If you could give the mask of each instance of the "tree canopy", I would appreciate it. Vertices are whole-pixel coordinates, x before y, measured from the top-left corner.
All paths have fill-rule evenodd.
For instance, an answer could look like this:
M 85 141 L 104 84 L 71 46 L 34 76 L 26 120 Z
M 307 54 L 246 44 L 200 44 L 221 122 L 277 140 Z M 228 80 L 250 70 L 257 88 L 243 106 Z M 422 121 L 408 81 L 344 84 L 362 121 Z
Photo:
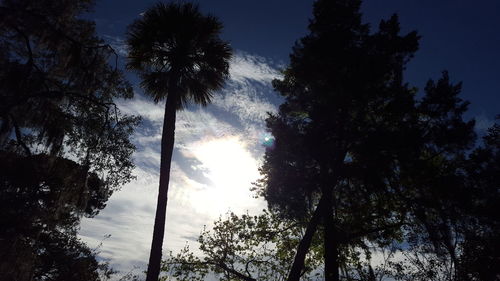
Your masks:
M 377 32 L 370 33 L 369 27 L 361 22 L 360 1 L 316 1 L 314 8 L 314 16 L 309 25 L 310 34 L 298 41 L 290 57 L 290 65 L 285 70 L 283 79 L 274 81 L 275 88 L 285 99 L 278 112 L 267 120 L 268 129 L 275 137 L 275 148 L 267 150 L 262 170 L 261 193 L 273 209 L 288 218 L 309 217 L 309 225 L 299 246 L 288 280 L 298 280 L 309 244 L 316 230 L 321 227 L 324 239 L 325 263 L 325 280 L 337 280 L 354 277 L 349 274 L 352 267 L 349 260 L 350 253 L 374 244 L 381 247 L 394 243 L 412 240 L 412 245 L 420 250 L 425 240 L 432 244 L 434 253 L 439 253 L 441 248 L 447 251 L 453 278 L 460 276 L 457 255 L 466 248 L 453 248 L 450 243 L 465 243 L 466 239 L 461 229 L 450 237 L 451 220 L 456 219 L 464 226 L 470 223 L 459 216 L 459 212 L 469 212 L 467 205 L 449 204 L 458 199 L 463 204 L 469 202 L 473 186 L 461 184 L 469 175 L 461 171 L 475 158 L 469 152 L 475 143 L 474 120 L 464 120 L 463 115 L 469 104 L 458 97 L 462 84 L 452 84 L 446 71 L 437 82 L 429 80 L 420 99 L 416 96 L 417 90 L 404 82 L 403 73 L 406 64 L 417 49 L 419 36 L 414 31 L 401 36 L 397 15 L 381 21 Z
M 162 271 L 166 272 L 168 276 L 181 280 L 204 280 L 209 276 L 218 276 L 220 280 L 244 280 L 248 281 L 267 280 L 285 280 L 287 276 L 293 257 L 294 250 L 298 243 L 304 230 L 303 224 L 288 220 L 283 220 L 276 214 L 265 210 L 261 215 L 253 216 L 246 214 L 239 216 L 229 212 L 226 217 L 215 221 L 211 230 L 205 228 L 201 233 L 197 241 L 199 245 L 199 251 L 193 250 L 187 245 L 177 254 L 171 253 L 163 262 Z M 305 267 L 302 273 L 302 280 L 315 280 L 322 275 L 320 271 L 321 261 L 320 241 L 316 238 L 314 250 L 307 258 Z
M 160 186 L 147 280 L 158 281 L 160 270 L 164 272 L 163 280 L 204 280 L 215 277 L 221 280 L 300 280 L 357 281 L 392 280 L 495 281 L 500 277 L 500 218 L 497 210 L 500 202 L 500 127 L 497 122 L 477 141 L 475 121 L 465 118 L 470 103 L 460 98 L 462 84 L 454 81 L 446 70 L 436 79 L 430 79 L 421 90 L 405 81 L 405 68 L 419 48 L 420 37 L 416 31 L 402 34 L 397 14 L 381 21 L 374 28 L 362 22 L 361 0 L 316 0 L 308 27 L 309 33 L 293 45 L 289 64 L 272 84 L 284 102 L 266 121 L 268 132 L 274 136 L 274 145 L 267 148 L 260 171 L 262 176 L 253 188 L 268 202 L 268 209 L 258 216 L 229 214 L 215 222 L 212 229 L 204 229 L 198 239 L 199 251 L 193 251 L 188 245 L 177 254 L 171 253 L 160 265 L 165 224 L 170 167 L 174 142 L 176 112 L 191 103 L 207 105 L 229 76 L 230 45 L 220 38 L 222 23 L 214 16 L 201 14 L 197 5 L 190 3 L 156 4 L 130 25 L 126 35 L 129 52 L 127 68 L 139 74 L 142 87 L 155 103 L 165 100 L 165 113 L 161 145 Z M 0 280 L 105 280 L 115 273 L 98 255 L 98 249 L 91 249 L 77 237 L 80 219 L 97 215 L 112 194 L 131 179 L 134 166 L 131 157 L 135 148 L 130 139 L 141 118 L 120 113 L 116 100 L 133 98 L 132 88 L 119 68 L 115 51 L 96 35 L 95 23 L 82 16 L 93 7 L 93 0 L 0 0 L 0 210 Z M 138 278 L 131 273 L 123 278 Z
M 88 11 L 93 6 L 93 1 L 18 1 L 2 0 L 0 6 L 0 119 L 0 204 L 1 212 L 0 251 L 2 256 L 0 264 L 1 275 L 12 280 L 100 280 L 99 272 L 107 268 L 96 260 L 95 252 L 75 237 L 81 216 L 93 217 L 102 209 L 110 195 L 122 185 L 132 179 L 131 172 L 134 166 L 130 157 L 135 148 L 129 138 L 139 121 L 139 117 L 122 115 L 115 103 L 115 99 L 129 99 L 134 96 L 131 87 L 117 67 L 115 51 L 96 35 L 94 23 L 81 18 L 81 14 Z

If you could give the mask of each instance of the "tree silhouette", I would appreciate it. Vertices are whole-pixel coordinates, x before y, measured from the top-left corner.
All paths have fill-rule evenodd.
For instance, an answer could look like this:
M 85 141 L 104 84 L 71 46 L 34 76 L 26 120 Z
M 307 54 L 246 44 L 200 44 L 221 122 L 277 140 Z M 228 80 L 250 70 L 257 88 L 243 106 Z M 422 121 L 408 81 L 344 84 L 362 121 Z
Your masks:
M 467 212 L 460 212 L 458 218 L 460 219 L 459 230 L 463 236 L 462 249 L 457 268 L 457 276 L 468 276 L 462 280 L 497 280 L 500 273 L 500 216 L 497 210 L 500 202 L 500 126 L 497 121 L 488 131 L 482 146 L 474 150 L 466 163 L 467 179 L 466 183 L 471 188 L 459 198 L 463 200 L 453 200 Z M 469 202 L 465 206 L 463 202 Z M 500 119 L 499 114 L 496 120 Z
M 131 172 L 133 168 L 131 157 L 134 148 L 129 139 L 140 118 L 121 114 L 114 102 L 115 98 L 133 98 L 132 88 L 114 63 L 116 56 L 113 49 L 96 36 L 93 22 L 81 19 L 80 15 L 91 8 L 92 1 L 1 1 L 0 10 L 0 94 L 2 102 L 0 106 L 0 207 L 2 215 L 0 219 L 0 276 L 10 280 L 99 280 L 99 265 L 94 252 L 77 239 L 76 235 L 81 216 L 92 217 L 105 207 L 105 203 L 114 191 L 132 178 Z
M 274 87 L 285 99 L 278 112 L 267 119 L 267 127 L 275 138 L 275 146 L 267 150 L 261 170 L 263 177 L 256 187 L 267 201 L 275 224 L 259 223 L 260 218 L 230 216 L 227 220 L 216 222 L 213 235 L 204 231 L 199 240 L 203 255 L 200 259 L 187 249 L 166 260 L 164 269 L 180 280 L 200 280 L 209 272 L 220 273 L 220 280 L 295 280 L 311 278 L 311 263 L 305 258 L 316 257 L 313 268 L 318 270 L 317 257 L 324 255 L 324 280 L 380 280 L 384 275 L 400 280 L 494 280 L 498 261 L 498 217 L 493 209 L 498 203 L 498 124 L 491 128 L 483 146 L 473 150 L 475 142 L 474 122 L 463 119 L 469 103 L 459 98 L 461 83 L 453 84 L 446 71 L 438 81 L 429 80 L 421 97 L 417 98 L 417 90 L 404 82 L 403 73 L 406 64 L 417 50 L 419 38 L 415 31 L 401 36 L 397 15 L 381 22 L 377 31 L 371 34 L 368 26 L 361 23 L 360 1 L 319 1 L 314 5 L 314 16 L 309 25 L 310 33 L 296 44 L 290 57 L 290 66 L 284 70 L 284 79 L 273 81 Z M 376 266 L 371 263 L 374 249 L 387 251 L 389 255 L 384 266 Z M 389 259 L 397 252 L 405 255 L 403 261 Z M 296 231 L 291 234 L 282 225 L 290 222 Z M 278 242 L 270 233 L 283 233 Z M 292 259 L 290 252 L 291 248 L 298 248 Z M 285 265 L 293 260 L 291 269 Z
M 477 280 L 495 280 L 498 276 L 499 248 L 498 237 L 500 221 L 495 207 L 500 203 L 498 192 L 500 183 L 498 159 L 499 155 L 499 125 L 494 124 L 483 139 L 483 144 L 473 150 L 448 147 L 448 152 L 439 155 L 435 153 L 427 154 L 428 159 L 430 154 L 433 160 L 420 163 L 414 170 L 417 175 L 407 187 L 413 194 L 407 204 L 411 211 L 415 223 L 408 227 L 406 240 L 408 245 L 405 252 L 410 265 L 395 263 L 393 277 L 398 280 L 462 280 L 466 281 Z M 431 87 L 432 91 L 440 88 L 439 99 L 451 95 L 443 95 L 443 88 L 453 89 L 457 87 L 449 87 L 447 80 L 443 79 Z M 446 138 L 453 138 L 453 132 L 446 132 L 446 126 L 439 125 L 435 132 Z M 441 118 L 453 120 L 441 114 Z M 448 98 L 448 105 L 454 103 Z
M 192 101 L 198 104 L 205 105 L 209 103 L 213 92 L 221 88 L 228 75 L 229 60 L 231 56 L 231 50 L 228 44 L 218 38 L 223 25 L 215 17 L 202 15 L 196 5 L 190 3 L 180 4 L 164 4 L 160 3 L 146 11 L 142 17 L 129 26 L 127 42 L 129 47 L 129 59 L 127 65 L 128 69 L 136 70 L 142 79 L 141 86 L 147 95 L 151 96 L 155 102 L 166 99 L 164 120 L 161 145 L 160 181 L 152 244 L 147 276 L 148 281 L 157 280 L 159 274 L 165 225 L 170 165 L 174 143 L 176 111 L 181 109 Z
M 381 22 L 377 32 L 370 34 L 368 26 L 361 23 L 360 1 L 320 1 L 314 3 L 314 16 L 309 25 L 310 33 L 296 44 L 290 57 L 290 65 L 284 72 L 284 78 L 273 82 L 275 89 L 286 99 L 278 113 L 267 120 L 267 126 L 276 139 L 274 148 L 267 150 L 262 171 L 261 191 L 271 207 L 288 217 L 309 217 L 309 224 L 299 246 L 288 280 L 299 280 L 311 240 L 318 229 L 322 230 L 324 239 L 325 280 L 340 280 L 339 270 L 344 267 L 349 251 L 355 247 L 366 248 L 366 240 L 383 244 L 403 235 L 401 229 L 408 224 L 422 224 L 419 214 L 425 207 L 413 203 L 421 202 L 423 191 L 435 186 L 432 182 L 443 181 L 442 174 L 433 173 L 438 158 L 446 159 L 458 155 L 471 148 L 474 140 L 473 121 L 465 122 L 462 117 L 468 105 L 457 97 L 461 87 L 450 83 L 447 73 L 436 83 L 430 81 L 420 102 L 415 100 L 416 90 L 403 82 L 403 69 L 418 47 L 418 37 L 415 31 L 401 36 L 397 15 Z
M 285 215 L 296 215 L 307 210 L 309 206 L 315 208 L 303 240 L 300 245 L 288 280 L 299 280 L 308 246 L 318 226 L 323 222 L 325 255 L 325 280 L 339 280 L 340 252 L 345 243 L 350 240 L 357 240 L 373 232 L 380 231 L 400 225 L 400 217 L 388 211 L 391 207 L 391 200 L 382 195 L 388 193 L 385 187 L 372 180 L 392 168 L 399 145 L 391 146 L 390 142 L 398 144 L 404 141 L 403 129 L 409 131 L 413 102 L 413 90 L 402 83 L 402 69 L 418 46 L 418 37 L 415 32 L 400 36 L 397 16 L 381 23 L 377 33 L 370 36 L 368 26 L 361 23 L 360 1 L 317 1 L 314 5 L 314 16 L 309 25 L 310 33 L 296 44 L 290 57 L 290 66 L 285 70 L 283 79 L 274 81 L 275 89 L 286 98 L 278 114 L 268 119 L 268 128 L 276 138 L 275 148 L 267 151 L 263 168 L 263 194 L 271 206 L 284 210 Z

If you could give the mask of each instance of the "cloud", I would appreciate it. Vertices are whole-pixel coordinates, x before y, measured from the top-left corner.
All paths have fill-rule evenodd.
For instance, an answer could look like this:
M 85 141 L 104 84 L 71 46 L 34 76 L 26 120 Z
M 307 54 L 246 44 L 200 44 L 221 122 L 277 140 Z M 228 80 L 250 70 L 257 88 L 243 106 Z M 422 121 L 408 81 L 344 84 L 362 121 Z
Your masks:
M 223 96 L 214 100 L 213 104 L 227 111 L 232 112 L 243 122 L 249 122 L 263 124 L 268 112 L 275 113 L 276 111 L 276 106 L 270 102 L 261 98 L 257 94 L 257 90 L 253 88 L 247 87 L 246 88 L 236 89 L 232 89 L 230 93 L 227 93 Z
M 262 84 L 269 84 L 272 80 L 280 77 L 279 68 L 280 66 L 273 62 L 263 57 L 249 54 L 241 51 L 237 51 L 233 57 L 231 62 L 230 67 L 231 80 L 237 83 L 244 84 L 249 81 L 255 81 Z
M 136 93 L 134 100 L 119 100 L 117 103 L 121 111 L 127 114 L 133 114 L 140 115 L 144 118 L 152 122 L 160 124 L 163 120 L 164 112 L 164 107 L 160 104 L 156 104 L 149 100 L 145 97 L 141 95 Z
M 103 37 L 106 42 L 112 47 L 119 56 L 126 57 L 128 53 L 127 47 L 125 41 L 120 37 L 116 36 L 104 35 Z
M 264 58 L 237 51 L 231 63 L 231 79 L 219 95 L 215 96 L 212 104 L 204 108 L 199 106 L 191 106 L 177 114 L 176 127 L 176 139 L 171 172 L 164 251 L 178 251 L 189 240 L 193 243 L 205 225 L 210 226 L 212 222 L 229 210 L 240 214 L 244 212 L 259 213 L 265 206 L 265 202 L 254 198 L 249 190 L 251 183 L 259 177 L 258 170 L 264 150 L 260 142 L 265 132 L 264 121 L 268 112 L 276 112 L 275 96 L 272 92 L 271 81 L 280 76 L 275 63 Z M 139 92 L 132 101 L 119 101 L 118 105 L 123 113 L 142 115 L 144 120 L 134 136 L 134 142 L 138 148 L 133 157 L 137 167 L 134 172 L 138 179 L 125 186 L 111 197 L 106 208 L 95 218 L 82 220 L 80 235 L 91 247 L 99 244 L 105 234 L 111 234 L 110 238 L 103 241 L 100 256 L 105 259 L 109 259 L 113 267 L 126 273 L 136 265 L 144 269 L 148 259 L 152 233 L 158 188 L 161 134 L 163 121 L 164 103 L 155 104 Z M 198 248 L 194 243 L 192 249 Z

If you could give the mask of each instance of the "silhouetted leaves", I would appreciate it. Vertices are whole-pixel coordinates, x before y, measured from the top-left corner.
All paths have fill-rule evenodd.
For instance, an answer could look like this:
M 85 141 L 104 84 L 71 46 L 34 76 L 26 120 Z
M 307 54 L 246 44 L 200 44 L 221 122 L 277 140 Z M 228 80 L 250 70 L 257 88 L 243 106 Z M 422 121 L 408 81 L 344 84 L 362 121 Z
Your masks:
M 474 216 L 466 218 L 475 193 L 472 185 L 466 183 L 470 175 L 464 171 L 470 163 L 469 154 L 475 140 L 474 121 L 465 121 L 462 116 L 466 112 L 468 103 L 458 97 L 462 85 L 452 83 L 446 71 L 437 82 L 430 80 L 421 99 L 415 99 L 416 90 L 404 82 L 403 73 L 406 64 L 417 50 L 419 37 L 415 31 L 401 36 L 397 15 L 381 22 L 378 31 L 371 34 L 368 25 L 362 24 L 358 1 L 317 1 L 314 5 L 314 16 L 309 25 L 310 34 L 298 41 L 290 57 L 290 65 L 284 71 L 284 79 L 273 81 L 274 87 L 285 99 L 277 114 L 268 117 L 267 126 L 275 138 L 275 147 L 266 151 L 265 162 L 261 169 L 263 178 L 257 186 L 271 208 L 287 218 L 311 218 L 307 228 L 314 232 L 319 226 L 316 217 L 321 213 L 325 245 L 325 280 L 339 280 L 339 269 L 344 270 L 344 279 L 348 271 L 358 265 L 348 258 L 353 253 L 371 246 L 388 247 L 396 241 L 409 243 L 417 253 L 424 249 L 427 242 L 433 247 L 426 249 L 426 258 L 432 252 L 437 260 L 450 263 L 452 268 L 459 268 L 458 257 L 463 249 L 456 246 L 467 240 L 463 230 L 469 227 Z M 288 280 L 298 280 L 303 257 L 312 236 L 306 234 L 297 251 L 296 259 Z M 498 184 L 490 191 L 498 193 Z M 453 279 L 461 276 L 455 272 Z
M 102 209 L 112 192 L 131 179 L 133 166 L 131 156 L 134 148 L 129 139 L 140 118 L 121 114 L 114 101 L 118 98 L 130 99 L 133 95 L 131 87 L 117 68 L 115 51 L 96 36 L 93 22 L 78 18 L 80 14 L 89 10 L 93 1 L 17 1 L 3 0 L 0 7 L 0 95 L 2 102 L 0 106 L 0 206 L 1 215 L 0 247 L 2 254 L 0 265 L 2 278 L 13 280 L 100 280 L 99 271 L 111 273 L 104 264 L 97 262 L 95 253 L 75 237 L 81 216 L 94 216 Z
M 175 255 L 171 254 L 163 263 L 162 271 L 179 280 L 203 280 L 209 274 L 218 276 L 220 280 L 245 280 L 249 281 L 266 280 L 284 280 L 287 276 L 290 265 L 293 259 L 293 253 L 300 239 L 300 235 L 304 230 L 301 224 L 280 219 L 278 215 L 266 211 L 258 216 L 251 216 L 247 214 L 239 216 L 229 212 L 226 219 L 215 220 L 212 230 L 204 229 L 197 240 L 201 255 L 195 255 L 188 245 Z M 321 251 L 314 251 L 307 257 L 306 264 L 302 277 L 303 280 L 316 280 L 320 275 L 318 271 L 321 265 Z M 316 245 L 321 241 L 317 240 Z M 321 247 L 314 248 L 319 250 Z

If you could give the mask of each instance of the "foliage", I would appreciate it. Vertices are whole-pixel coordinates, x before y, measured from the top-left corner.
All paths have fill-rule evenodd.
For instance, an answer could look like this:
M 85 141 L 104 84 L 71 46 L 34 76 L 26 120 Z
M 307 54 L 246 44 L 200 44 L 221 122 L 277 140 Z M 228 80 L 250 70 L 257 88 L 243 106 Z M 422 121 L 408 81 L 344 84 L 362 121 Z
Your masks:
M 422 93 L 404 82 L 403 71 L 417 49 L 419 37 L 415 31 L 401 36 L 397 15 L 381 22 L 377 31 L 371 33 L 368 25 L 361 23 L 360 1 L 318 1 L 314 5 L 314 16 L 309 25 L 310 34 L 297 42 L 290 57 L 290 65 L 284 70 L 282 79 L 273 81 L 274 87 L 285 99 L 278 112 L 267 119 L 267 127 L 275 138 L 275 145 L 267 150 L 261 172 L 263 176 L 255 188 L 268 202 L 271 216 L 280 223 L 297 223 L 297 231 L 281 237 L 274 247 L 259 249 L 261 243 L 269 243 L 265 236 L 258 236 L 259 224 L 246 224 L 247 217 L 230 216 L 229 220 L 216 222 L 213 235 L 204 231 L 199 239 L 202 256 L 198 257 L 187 248 L 166 260 L 164 270 L 173 278 L 202 280 L 209 273 L 219 273 L 222 280 L 299 280 L 304 270 L 309 274 L 324 269 L 326 280 L 381 280 L 386 277 L 401 280 L 495 280 L 498 269 L 498 215 L 494 208 L 499 204 L 498 125 L 491 128 L 482 147 L 475 146 L 474 120 L 463 119 L 469 103 L 460 99 L 461 84 L 452 82 L 446 70 L 437 81 L 429 80 Z M 280 264 L 271 271 L 260 268 L 253 261 L 265 259 Z M 376 264 L 374 255 L 385 253 L 381 263 Z M 280 232 L 281 226 L 270 224 L 268 230 Z M 286 248 L 286 259 L 273 251 Z M 315 259 L 312 267 L 306 258 L 313 255 Z M 264 256 L 255 257 L 254 248 Z M 255 237 L 244 233 L 255 233 Z
M 458 97 L 462 85 L 450 82 L 447 72 L 436 82 L 429 80 L 422 99 L 416 100 L 416 89 L 403 82 L 403 70 L 417 49 L 419 38 L 415 31 L 401 36 L 397 15 L 381 22 L 377 32 L 370 33 L 369 26 L 361 23 L 360 1 L 317 1 L 314 5 L 314 16 L 309 25 L 310 34 L 299 40 L 290 56 L 290 63 L 282 79 L 273 81 L 274 87 L 285 99 L 277 114 L 268 117 L 267 126 L 275 138 L 275 147 L 266 151 L 265 162 L 261 169 L 263 177 L 258 187 L 271 208 L 286 218 L 321 217 L 325 251 L 325 280 L 340 280 L 339 269 L 350 267 L 349 253 L 368 247 L 368 242 L 381 246 L 390 245 L 392 241 L 405 241 L 408 228 L 415 234 L 417 240 L 426 235 L 434 235 L 442 223 L 434 220 L 445 213 L 444 222 L 453 214 L 457 218 L 458 203 L 452 206 L 448 200 L 469 193 L 469 187 L 460 185 L 459 162 L 475 144 L 474 121 L 465 121 L 462 116 L 469 104 Z M 299 245 L 289 280 L 298 280 L 298 273 L 311 236 L 306 234 Z M 308 228 L 313 234 L 321 221 L 311 219 Z M 461 189 L 453 189 L 458 183 Z
M 394 268 L 396 279 L 405 280 L 427 280 L 431 278 L 435 280 L 496 280 L 499 274 L 498 265 L 500 258 L 498 252 L 498 236 L 500 219 L 497 214 L 496 210 L 500 200 L 499 194 L 500 182 L 499 153 L 499 126 L 495 123 L 484 137 L 483 145 L 476 148 L 448 161 L 440 160 L 438 165 L 432 168 L 442 175 L 434 176 L 435 184 L 429 187 L 412 207 L 417 209 L 416 220 L 420 223 L 408 229 L 408 234 L 409 249 L 402 249 L 409 263 L 403 264 L 394 263 Z
M 295 46 L 290 65 L 285 71 L 284 79 L 274 81 L 275 89 L 287 99 L 276 116 L 270 116 L 266 124 L 276 139 L 276 148 L 267 151 L 262 169 L 263 178 L 262 194 L 272 206 L 278 205 L 281 210 L 288 204 L 299 204 L 304 196 L 317 202 L 322 183 L 318 180 L 322 164 L 330 170 L 336 161 L 345 161 L 352 173 L 360 169 L 367 173 L 365 183 L 370 183 L 369 176 L 374 176 L 384 168 L 388 169 L 398 144 L 407 140 L 402 130 L 410 128 L 406 121 L 411 119 L 414 89 L 410 89 L 399 80 L 400 72 L 404 62 L 410 58 L 416 49 L 418 37 L 413 33 L 400 37 L 397 17 L 393 17 L 388 21 L 382 21 L 379 32 L 368 36 L 368 26 L 358 23 L 360 15 L 350 10 L 351 14 L 334 17 L 326 12 L 335 13 L 343 4 L 338 3 L 329 8 L 321 7 L 327 3 L 319 0 L 316 4 L 317 12 L 333 21 L 325 23 L 326 18 L 318 18 L 310 24 L 311 34 L 304 38 Z M 288 200 L 285 204 L 282 200 L 293 195 L 299 202 Z M 297 212 L 305 207 L 299 208 L 291 205 L 289 212 Z M 344 9 L 356 9 L 356 4 L 345 4 Z M 342 26 L 342 19 L 355 26 Z M 344 38 L 339 36 L 350 31 Z M 333 182 L 331 175 L 326 181 Z M 391 146 L 386 142 L 393 139 Z M 335 24 L 341 25 L 337 31 Z
M 240 216 L 230 213 L 226 219 L 221 218 L 215 222 L 211 231 L 204 229 L 197 240 L 199 244 L 199 253 L 192 252 L 187 244 L 176 256 L 171 253 L 169 257 L 163 261 L 162 271 L 168 274 L 163 279 L 174 278 L 178 280 L 203 280 L 209 274 L 216 274 L 220 280 L 285 280 L 293 257 L 293 252 L 304 230 L 300 223 L 280 219 L 277 215 L 265 210 L 260 216 L 251 216 L 247 214 Z M 320 252 L 316 251 L 308 255 L 303 275 L 303 280 L 318 280 L 322 277 L 317 269 L 321 266 L 320 257 Z
M 265 162 L 261 169 L 263 177 L 258 188 L 272 209 L 289 218 L 300 218 L 312 212 L 321 219 L 311 220 L 308 227 L 313 234 L 322 220 L 325 254 L 325 274 L 327 280 L 338 280 L 338 270 L 349 247 L 357 246 L 364 247 L 365 239 L 376 239 L 380 241 L 400 235 L 397 231 L 404 222 L 405 214 L 401 209 L 401 201 L 393 200 L 396 195 L 386 183 L 386 177 L 394 171 L 400 161 L 413 156 L 414 151 L 405 149 L 414 142 L 414 122 L 417 118 L 414 109 L 414 89 L 403 83 L 402 72 L 406 64 L 418 47 L 418 37 L 415 31 L 401 36 L 397 15 L 381 22 L 377 32 L 370 34 L 368 25 L 361 23 L 360 1 L 317 1 L 314 5 L 314 16 L 309 25 L 310 34 L 299 40 L 290 56 L 290 64 L 284 72 L 283 79 L 273 81 L 274 87 L 285 99 L 278 113 L 267 120 L 267 127 L 276 139 L 274 148 L 266 151 Z M 301 261 L 307 249 L 311 235 L 306 236 L 299 248 L 289 280 L 297 280 Z
M 0 106 L 0 208 L 2 212 L 0 238 L 2 256 L 0 267 L 3 277 L 15 280 L 100 280 L 99 271 L 110 273 L 105 264 L 97 262 L 95 253 L 75 237 L 81 216 L 93 217 L 102 209 L 112 192 L 131 179 L 133 166 L 131 155 L 134 149 L 129 138 L 139 121 L 139 117 L 122 115 L 114 101 L 119 98 L 130 99 L 133 95 L 131 87 L 117 68 L 114 50 L 95 35 L 94 23 L 78 17 L 92 7 L 94 1 L 20 1 L 2 0 L 0 6 L 0 95 L 2 102 Z
M 210 102 L 213 92 L 221 88 L 228 75 L 228 61 L 231 56 L 231 49 L 227 43 L 218 38 L 223 26 L 215 16 L 201 14 L 196 5 L 191 3 L 179 4 L 172 3 L 166 4 L 159 3 L 144 13 L 142 17 L 129 26 L 127 42 L 130 47 L 129 59 L 127 67 L 138 72 L 142 80 L 141 85 L 147 95 L 151 96 L 155 102 L 165 99 L 175 89 L 181 93 L 179 102 L 175 107 L 180 110 L 191 101 L 198 104 L 206 105 Z

